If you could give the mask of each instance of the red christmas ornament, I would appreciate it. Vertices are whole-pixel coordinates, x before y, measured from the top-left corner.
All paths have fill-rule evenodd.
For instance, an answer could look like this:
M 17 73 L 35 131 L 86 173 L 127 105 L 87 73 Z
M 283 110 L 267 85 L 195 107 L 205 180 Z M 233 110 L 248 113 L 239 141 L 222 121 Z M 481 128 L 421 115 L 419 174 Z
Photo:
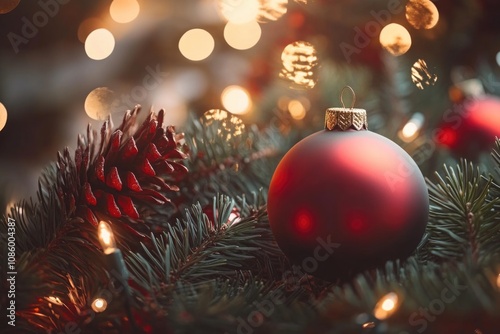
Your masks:
M 435 137 L 438 143 L 448 148 L 455 156 L 465 158 L 472 161 L 476 161 L 481 153 L 490 151 L 493 147 L 495 141 L 495 137 L 500 137 L 500 99 L 496 97 L 486 96 L 466 101 L 448 113 L 444 114 L 444 119 L 437 132 Z
M 381 265 L 388 260 L 405 258 L 411 254 L 421 240 L 427 223 L 429 202 L 426 184 L 418 167 L 406 152 L 390 140 L 367 130 L 366 111 L 361 109 L 332 108 L 327 110 L 325 130 L 316 133 L 302 140 L 287 153 L 279 164 L 271 181 L 268 196 L 268 212 L 270 224 L 277 243 L 289 258 L 300 265 L 304 271 L 327 280 L 346 279 L 359 272 Z

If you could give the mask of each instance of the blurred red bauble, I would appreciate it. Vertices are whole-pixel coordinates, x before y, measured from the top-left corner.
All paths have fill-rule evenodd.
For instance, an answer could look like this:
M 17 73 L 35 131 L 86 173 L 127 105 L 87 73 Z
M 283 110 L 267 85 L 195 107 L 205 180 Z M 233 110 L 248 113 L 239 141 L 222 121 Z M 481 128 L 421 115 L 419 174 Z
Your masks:
M 485 96 L 483 97 L 470 100 L 464 102 L 443 116 L 443 121 L 435 135 L 437 142 L 446 147 L 456 156 L 470 160 L 475 161 L 479 158 L 480 154 L 485 152 L 489 153 L 492 148 L 495 141 L 495 137 L 500 137 L 500 99 L 496 97 Z
M 426 184 L 418 167 L 406 152 L 390 140 L 367 130 L 365 111 L 360 109 L 331 108 L 327 110 L 325 130 L 316 133 L 302 140 L 287 153 L 277 167 L 271 182 L 268 197 L 268 212 L 271 228 L 278 244 L 286 255 L 306 272 L 326 280 L 347 279 L 360 272 L 384 264 L 387 260 L 407 258 L 414 250 L 422 238 L 427 223 L 429 202 Z

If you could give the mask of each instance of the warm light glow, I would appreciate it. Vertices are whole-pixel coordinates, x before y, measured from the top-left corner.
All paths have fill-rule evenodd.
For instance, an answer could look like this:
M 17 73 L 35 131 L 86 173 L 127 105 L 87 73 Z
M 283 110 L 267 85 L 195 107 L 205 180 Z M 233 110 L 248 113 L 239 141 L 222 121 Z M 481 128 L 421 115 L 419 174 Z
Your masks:
M 375 327 L 375 323 L 373 322 L 367 322 L 363 324 L 362 327 L 364 329 L 370 328 L 374 328 Z
M 413 83 L 420 89 L 424 89 L 426 85 L 427 86 L 434 85 L 437 81 L 438 78 L 436 74 L 432 73 L 429 69 L 426 62 L 422 59 L 418 59 L 413 65 L 411 71 L 411 75 Z
M 102 298 L 97 298 L 95 299 L 94 299 L 91 305 L 92 310 L 93 310 L 98 313 L 104 312 L 106 309 L 108 304 L 106 300 Z
M 93 31 L 88 35 L 85 41 L 85 50 L 89 58 L 96 60 L 101 60 L 106 58 L 113 52 L 115 44 L 115 40 L 113 34 L 109 30 L 102 28 Z
M 411 118 L 405 125 L 401 131 L 400 130 L 399 136 L 402 140 L 406 142 L 410 142 L 414 140 L 418 135 L 419 132 L 422 127 L 424 120 L 424 116 L 420 113 L 415 113 Z
M 297 120 L 300 120 L 304 118 L 306 114 L 306 108 L 300 100 L 294 99 L 288 103 L 288 109 L 292 117 Z
M 412 44 L 411 37 L 407 29 L 400 25 L 395 23 L 391 23 L 384 27 L 381 32 L 379 39 L 381 44 L 387 51 L 396 56 L 402 55 L 408 51 Z
M 109 224 L 103 221 L 101 221 L 98 226 L 98 238 L 101 245 L 105 254 L 109 254 L 113 253 L 116 249 L 116 245 L 113 233 L 111 228 Z
M 428 0 L 410 0 L 406 6 L 406 17 L 408 21 L 414 28 L 419 29 L 430 29 L 434 27 L 439 21 L 439 13 L 437 8 L 434 3 Z
M 242 87 L 236 85 L 232 85 L 225 88 L 221 96 L 221 100 L 224 107 L 230 112 L 234 114 L 243 114 L 247 113 L 250 109 L 252 104 L 249 93 Z
M 417 132 L 418 131 L 418 127 L 415 123 L 409 122 L 404 127 L 402 131 L 403 136 L 406 138 L 413 137 Z
M 2 131 L 6 124 L 7 120 L 7 110 L 3 104 L 1 102 L 0 104 L 0 131 Z
M 53 304 L 59 305 L 59 306 L 63 305 L 63 303 L 58 297 L 50 296 L 49 297 L 45 297 L 45 299 L 49 302 Z
M 496 282 L 498 288 L 500 288 L 500 274 L 498 274 Z
M 251 21 L 246 23 L 241 24 L 237 24 L 230 22 L 227 23 L 224 29 L 224 37 L 226 41 L 229 45 L 235 49 L 241 50 L 245 50 L 250 48 L 256 45 L 259 40 L 261 36 L 261 29 L 259 24 L 255 21 Z
M 91 91 L 88 95 L 84 103 L 85 111 L 89 117 L 95 120 L 104 120 L 111 114 L 118 103 L 118 100 L 115 99 L 115 95 L 113 91 L 106 87 L 100 87 Z
M 233 138 L 241 136 L 245 130 L 245 126 L 243 122 L 240 118 L 235 115 L 231 114 L 224 110 L 218 109 L 212 109 L 204 113 L 204 122 L 205 126 L 210 127 L 215 124 L 217 130 L 217 134 L 225 138 L 225 140 L 229 140 Z
M 85 41 L 89 34 L 93 31 L 99 28 L 103 24 L 102 21 L 94 17 L 93 17 L 86 19 L 80 23 L 77 34 L 80 42 L 85 43 Z
M 282 17 L 287 12 L 287 8 L 288 0 L 267 0 L 265 1 L 261 1 L 258 16 L 258 21 L 261 22 L 275 21 Z
M 375 307 L 373 312 L 375 317 L 380 320 L 384 320 L 390 317 L 394 313 L 396 312 L 399 307 L 399 299 L 397 293 L 391 292 L 382 297 L 378 302 Z
M 221 15 L 229 22 L 240 24 L 256 20 L 259 14 L 259 6 L 260 8 L 259 0 L 219 0 L 219 6 Z
M 113 0 L 110 6 L 110 15 L 113 20 L 118 23 L 128 23 L 136 19 L 140 11 L 140 7 L 139 3 L 135 0 Z
M 279 76 L 290 81 L 299 88 L 313 88 L 316 83 L 316 75 L 315 71 L 318 65 L 318 59 L 315 47 L 310 43 L 303 41 L 297 41 L 286 46 L 283 51 L 281 56 L 283 67 Z
M 0 14 L 4 14 L 8 13 L 14 9 L 19 5 L 20 1 L 21 0 L 0 0 Z
M 190 60 L 194 61 L 198 61 L 202 60 L 206 58 L 211 54 L 214 49 L 215 43 L 214 39 L 210 33 L 205 30 L 201 29 L 192 29 L 183 34 L 183 35 L 179 41 L 179 49 L 183 56 Z

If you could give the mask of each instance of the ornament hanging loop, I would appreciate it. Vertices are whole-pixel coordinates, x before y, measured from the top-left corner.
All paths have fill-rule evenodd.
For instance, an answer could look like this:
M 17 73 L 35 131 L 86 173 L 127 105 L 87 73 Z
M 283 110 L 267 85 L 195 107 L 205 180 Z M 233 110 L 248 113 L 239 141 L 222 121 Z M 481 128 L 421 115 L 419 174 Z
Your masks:
M 352 87 L 350 86 L 344 86 L 342 90 L 341 91 L 340 96 L 340 100 L 343 108 L 346 109 L 343 99 L 344 92 L 347 88 L 348 89 L 351 91 L 352 95 L 352 101 L 350 109 L 354 109 L 354 107 L 356 99 L 356 95 Z

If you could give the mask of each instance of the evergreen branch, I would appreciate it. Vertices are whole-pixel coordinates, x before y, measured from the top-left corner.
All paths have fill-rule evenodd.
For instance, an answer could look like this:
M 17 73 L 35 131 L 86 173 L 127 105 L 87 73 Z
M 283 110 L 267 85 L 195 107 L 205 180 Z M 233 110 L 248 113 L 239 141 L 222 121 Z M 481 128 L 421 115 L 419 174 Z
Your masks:
M 436 185 L 428 180 L 431 205 L 430 206 L 430 219 L 427 230 L 429 234 L 429 241 L 427 246 L 432 255 L 441 260 L 455 259 L 460 260 L 465 254 L 470 253 L 474 262 L 483 261 L 490 257 L 497 256 L 500 251 L 498 244 L 498 235 L 500 228 L 498 212 L 493 209 L 498 205 L 500 200 L 491 196 L 492 179 L 483 180 L 478 169 L 473 168 L 472 164 L 468 165 L 464 162 L 454 170 L 445 165 L 445 179 L 436 173 L 438 180 Z
M 161 289 L 165 293 L 171 290 L 178 281 L 194 283 L 211 280 L 215 277 L 233 277 L 240 270 L 254 269 L 257 273 L 270 258 L 278 259 L 283 255 L 275 243 L 267 221 L 265 208 L 261 208 L 250 216 L 230 219 L 231 214 L 235 205 L 235 201 L 226 196 L 219 196 L 214 201 L 214 220 L 212 221 L 204 214 L 200 204 L 194 206 L 187 213 L 186 221 L 177 220 L 177 223 L 169 226 L 169 230 L 157 237 L 152 237 L 153 248 L 149 249 L 144 244 L 141 253 L 133 253 L 127 258 L 131 271 L 137 282 L 143 289 L 152 290 L 157 292 Z M 258 262 L 261 267 L 255 266 Z

